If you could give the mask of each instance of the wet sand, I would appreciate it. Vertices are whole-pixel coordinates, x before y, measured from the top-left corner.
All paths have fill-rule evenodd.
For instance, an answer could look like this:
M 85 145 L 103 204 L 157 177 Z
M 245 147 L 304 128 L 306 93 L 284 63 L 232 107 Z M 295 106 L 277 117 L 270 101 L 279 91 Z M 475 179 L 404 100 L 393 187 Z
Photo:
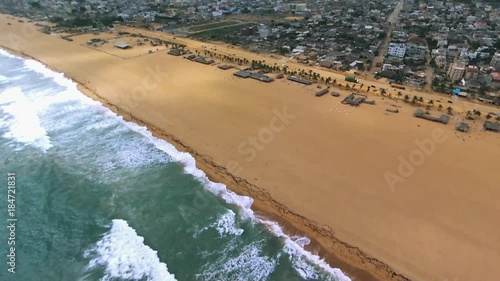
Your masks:
M 112 55 L 51 35 L 30 31 L 29 25 L 0 15 L 0 46 L 36 59 L 80 83 L 82 91 L 129 119 L 145 125 L 156 134 L 195 156 L 199 166 L 214 180 L 225 183 L 239 194 L 251 195 L 256 201 L 254 206 L 270 216 L 276 216 L 289 224 L 289 231 L 301 231 L 316 241 L 321 254 L 336 268 L 338 261 L 350 266 L 346 272 L 359 280 L 489 280 L 500 274 L 500 227 L 498 220 L 500 209 L 497 203 L 500 193 L 500 176 L 496 163 L 500 157 L 500 135 L 482 131 L 482 120 L 476 120 L 469 134 L 460 134 L 454 130 L 454 124 L 464 116 L 456 116 L 447 126 L 411 117 L 415 107 L 376 96 L 377 106 L 363 104 L 358 108 L 341 105 L 341 99 L 330 96 L 315 97 L 316 87 L 297 84 L 286 80 L 278 80 L 269 84 L 233 77 L 234 70 L 222 70 L 158 52 L 128 59 Z M 259 56 L 228 47 L 227 51 L 252 60 Z M 184 39 L 178 39 L 194 49 L 214 46 Z M 392 114 L 384 111 L 391 104 L 398 104 L 400 113 Z M 320 74 L 334 76 L 340 82 L 344 76 L 320 70 Z M 370 81 L 364 83 L 385 87 L 383 83 Z M 432 97 L 430 93 L 417 93 L 425 98 Z M 493 109 L 480 106 L 483 113 Z M 332 88 L 346 96 L 345 91 Z M 442 114 L 433 109 L 433 115 Z M 223 53 L 226 47 L 218 46 Z

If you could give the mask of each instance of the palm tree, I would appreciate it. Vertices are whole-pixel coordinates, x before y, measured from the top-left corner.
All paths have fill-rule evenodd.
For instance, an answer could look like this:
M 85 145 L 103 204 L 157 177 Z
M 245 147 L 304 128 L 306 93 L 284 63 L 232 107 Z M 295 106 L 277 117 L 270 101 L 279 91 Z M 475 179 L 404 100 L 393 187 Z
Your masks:
M 407 95 L 405 95 L 403 100 L 405 101 L 403 102 L 408 102 L 410 99 L 411 98 Z
M 419 97 L 418 100 L 420 103 L 423 103 L 424 101 L 423 97 Z
M 447 109 L 447 113 L 450 115 L 453 115 L 453 109 L 449 106 Z
M 412 101 L 411 100 L 412 104 L 416 104 L 414 103 L 418 102 L 418 100 L 419 100 L 417 96 L 413 96 Z
M 428 101 L 429 106 L 430 105 L 433 105 L 434 103 L 434 101 L 432 99 Z
M 333 85 L 336 85 L 337 84 L 337 80 L 335 79 L 333 79 Z
M 438 109 L 440 112 L 443 108 L 444 107 L 440 104 L 439 103 Z
M 486 119 L 488 119 L 488 120 L 492 118 L 492 114 L 491 116 L 489 113 L 486 115 Z
M 399 90 L 397 93 L 397 97 L 400 98 L 402 97 L 402 94 Z
M 481 116 L 481 112 L 478 110 L 474 110 L 473 113 L 474 111 L 474 115 L 480 117 Z

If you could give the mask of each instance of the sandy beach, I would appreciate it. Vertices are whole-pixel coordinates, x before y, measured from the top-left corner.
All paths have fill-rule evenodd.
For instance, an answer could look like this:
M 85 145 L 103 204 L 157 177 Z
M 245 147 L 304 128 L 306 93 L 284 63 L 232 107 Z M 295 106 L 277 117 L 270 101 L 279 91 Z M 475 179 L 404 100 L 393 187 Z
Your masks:
M 435 281 L 490 280 L 500 275 L 500 207 L 497 202 L 500 197 L 500 177 L 497 162 L 500 157 L 500 135 L 482 130 L 484 117 L 470 122 L 471 131 L 465 134 L 456 131 L 454 125 L 465 117 L 457 113 L 447 126 L 412 117 L 416 108 L 405 103 L 371 95 L 377 104 L 373 106 L 365 104 L 355 108 L 339 103 L 347 93 L 344 89 L 331 89 L 341 93 L 343 97 L 315 97 L 316 86 L 305 86 L 283 79 L 268 84 L 233 76 L 234 70 L 223 70 L 170 55 L 161 50 L 148 54 L 146 46 L 143 54 L 126 55 L 137 50 L 112 50 L 113 54 L 84 45 L 89 35 L 69 41 L 39 32 L 29 23 L 21 23 L 9 16 L 0 15 L 0 47 L 40 61 L 79 83 L 82 91 L 128 119 L 147 126 L 152 131 L 195 157 L 199 165 L 213 180 L 225 183 L 232 191 L 255 198 L 255 207 L 265 215 L 276 218 L 289 226 L 289 230 L 303 233 L 315 240 L 313 248 L 334 267 L 339 267 L 355 280 L 416 280 Z M 215 49 L 252 60 L 263 58 L 242 50 L 176 38 L 193 50 Z M 485 114 L 497 108 L 463 102 L 458 106 L 479 109 Z M 173 40 L 173 36 L 140 30 L 142 34 Z M 318 70 L 322 75 L 344 80 L 342 74 Z M 384 112 L 391 105 L 398 106 L 399 114 Z M 283 59 L 266 57 L 266 63 L 283 63 Z M 366 81 L 364 85 L 387 86 L 379 81 Z M 438 99 L 432 93 L 417 93 L 427 99 Z M 435 107 L 431 110 L 433 115 L 442 114 Z M 294 63 L 287 62 L 290 67 L 304 68 Z M 411 95 L 417 92 L 403 91 Z

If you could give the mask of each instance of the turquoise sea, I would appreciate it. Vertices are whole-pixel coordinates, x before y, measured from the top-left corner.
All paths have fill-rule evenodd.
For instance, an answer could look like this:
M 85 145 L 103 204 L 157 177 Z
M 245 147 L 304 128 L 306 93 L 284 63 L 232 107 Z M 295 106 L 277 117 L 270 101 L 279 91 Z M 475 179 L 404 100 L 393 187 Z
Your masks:
M 53 72 L 38 62 L 17 57 L 0 50 L 0 165 L 2 188 L 0 192 L 0 221 L 5 225 L 0 227 L 0 255 L 3 260 L 0 267 L 0 280 L 33 281 L 84 280 L 160 280 L 198 281 L 219 280 L 229 281 L 290 280 L 351 280 L 338 269 L 333 268 L 316 255 L 302 249 L 310 241 L 305 237 L 286 236 L 277 223 L 255 215 L 251 209 L 252 198 L 236 195 L 221 184 L 210 182 L 202 171 L 196 168 L 194 159 L 188 154 L 179 152 L 170 144 L 154 137 L 144 128 L 124 120 L 97 102 L 77 91 L 76 84 L 59 73 Z M 15 197 L 8 198 L 8 173 L 15 173 Z M 15 207 L 15 221 L 8 221 L 9 198 Z M 14 246 L 15 268 L 9 272 L 12 250 Z M 14 232 L 7 227 L 10 223 L 16 223 Z

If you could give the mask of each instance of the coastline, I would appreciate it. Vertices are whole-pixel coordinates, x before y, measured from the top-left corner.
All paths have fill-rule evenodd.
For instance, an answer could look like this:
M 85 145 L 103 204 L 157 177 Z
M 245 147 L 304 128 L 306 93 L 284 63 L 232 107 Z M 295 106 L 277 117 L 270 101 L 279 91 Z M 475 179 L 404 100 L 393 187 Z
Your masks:
M 201 153 L 186 143 L 183 139 L 177 138 L 151 123 L 134 115 L 100 95 L 87 84 L 79 82 L 77 78 L 25 53 L 16 51 L 10 50 L 19 55 L 40 61 L 55 71 L 64 73 L 70 79 L 76 82 L 83 93 L 100 102 L 114 112 L 122 116 L 127 120 L 145 126 L 156 136 L 166 140 L 175 146 L 178 150 L 188 152 L 196 159 L 198 167 L 207 174 L 210 180 L 226 184 L 228 188 L 242 195 L 249 195 L 255 200 L 253 209 L 270 216 L 279 221 L 280 225 L 284 225 L 287 233 L 297 230 L 313 240 L 312 246 L 306 248 L 313 249 L 321 244 L 320 256 L 337 267 L 335 255 L 341 255 L 343 263 L 347 261 L 351 266 L 364 268 L 357 273 L 341 268 L 346 274 L 354 279 L 363 280 L 411 280 L 407 277 L 398 273 L 385 263 L 363 252 L 360 248 L 352 246 L 336 237 L 332 229 L 302 215 L 276 200 L 266 189 L 261 188 L 245 179 L 229 172 L 227 168 L 214 161 L 210 154 Z M 287 226 L 288 222 L 292 227 Z
M 160 138 L 170 143 L 179 151 L 188 153 L 195 158 L 197 167 L 205 173 L 210 181 L 225 184 L 229 190 L 233 191 L 239 195 L 248 196 L 254 199 L 252 209 L 259 215 L 277 222 L 287 235 L 291 233 L 307 236 L 312 242 L 303 248 L 315 254 L 316 253 L 331 266 L 338 268 L 353 280 L 373 281 L 386 280 L 403 281 L 411 280 L 406 277 L 395 272 L 387 265 L 363 252 L 358 248 L 350 245 L 335 237 L 332 229 L 320 225 L 290 210 L 284 205 L 273 199 L 268 192 L 228 172 L 226 168 L 211 161 L 208 156 L 200 154 L 190 147 L 186 145 L 172 135 L 162 131 L 158 128 L 139 119 L 123 109 L 115 105 L 88 87 L 83 83 L 65 74 L 67 78 L 76 83 L 80 92 L 93 99 L 128 121 L 147 128 L 155 137 Z M 0 48 L 20 57 L 36 61 L 45 64 L 41 61 L 27 54 L 0 45 Z M 369 270 L 356 267 L 367 262 L 373 264 L 373 269 Z M 338 257 L 337 251 L 351 255 L 347 260 Z M 60 73 L 64 73 L 47 65 L 51 70 Z M 326 247 L 329 242 L 334 247 Z

